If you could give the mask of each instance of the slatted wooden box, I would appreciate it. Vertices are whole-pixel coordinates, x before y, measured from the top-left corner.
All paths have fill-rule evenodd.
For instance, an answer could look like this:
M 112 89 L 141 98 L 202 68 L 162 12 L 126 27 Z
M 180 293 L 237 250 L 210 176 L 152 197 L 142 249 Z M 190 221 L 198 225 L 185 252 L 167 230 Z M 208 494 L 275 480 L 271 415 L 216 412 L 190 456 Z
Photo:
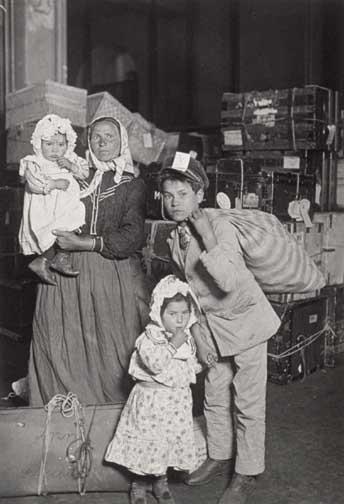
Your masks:
M 6 129 L 26 123 L 37 121 L 47 114 L 54 113 L 66 118 L 70 119 L 73 125 L 82 127 L 86 127 L 86 108 L 87 90 L 63 84 L 49 80 L 31 85 L 6 95 Z

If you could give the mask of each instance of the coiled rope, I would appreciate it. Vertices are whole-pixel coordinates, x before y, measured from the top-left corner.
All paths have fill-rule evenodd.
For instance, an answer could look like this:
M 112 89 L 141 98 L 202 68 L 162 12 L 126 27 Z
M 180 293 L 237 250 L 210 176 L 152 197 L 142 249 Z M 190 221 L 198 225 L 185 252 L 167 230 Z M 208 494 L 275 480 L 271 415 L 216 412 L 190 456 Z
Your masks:
M 72 465 L 72 477 L 78 480 L 78 493 L 83 496 L 86 492 L 86 480 L 91 470 L 92 464 L 92 448 L 90 444 L 89 436 L 86 432 L 83 408 L 75 394 L 70 392 L 66 395 L 58 394 L 53 397 L 45 407 L 47 414 L 43 439 L 42 454 L 38 485 L 38 495 L 47 494 L 47 481 L 46 468 L 47 460 L 51 438 L 51 421 L 52 415 L 55 409 L 59 410 L 63 417 L 67 418 L 74 417 L 75 433 L 75 439 L 67 446 L 66 453 L 66 460 Z M 95 412 L 94 408 L 89 430 L 90 431 Z

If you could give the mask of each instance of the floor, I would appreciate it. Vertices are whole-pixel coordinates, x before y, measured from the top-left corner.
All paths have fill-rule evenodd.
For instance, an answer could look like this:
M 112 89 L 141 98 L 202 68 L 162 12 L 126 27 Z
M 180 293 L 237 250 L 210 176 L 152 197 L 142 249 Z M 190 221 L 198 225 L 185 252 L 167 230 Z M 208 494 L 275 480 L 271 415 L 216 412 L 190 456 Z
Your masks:
M 344 502 L 344 405 L 342 385 L 344 381 L 344 354 L 339 354 L 336 361 L 336 367 L 318 370 L 303 381 L 294 382 L 287 385 L 268 384 L 267 413 L 267 465 L 265 474 L 259 480 L 256 492 L 250 500 L 250 504 L 340 504 Z M 126 493 L 89 493 L 82 497 L 76 494 L 51 495 L 44 497 L 22 497 L 0 498 L 1 504 L 34 504 L 38 502 L 49 504 L 128 504 L 128 499 Z M 182 483 L 173 483 L 172 488 L 177 504 L 216 504 L 228 480 L 223 476 L 202 487 L 188 487 Z M 6 399 L 2 399 L 2 405 L 5 406 Z M 150 503 L 155 502 L 152 496 Z

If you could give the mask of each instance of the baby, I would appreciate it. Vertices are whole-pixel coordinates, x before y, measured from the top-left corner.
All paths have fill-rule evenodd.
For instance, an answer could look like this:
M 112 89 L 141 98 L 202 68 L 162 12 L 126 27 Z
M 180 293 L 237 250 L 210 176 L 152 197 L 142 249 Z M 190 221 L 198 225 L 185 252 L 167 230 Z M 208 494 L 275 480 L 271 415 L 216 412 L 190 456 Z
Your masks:
M 19 240 L 23 254 L 27 255 L 34 254 L 40 255 L 29 264 L 29 268 L 39 276 L 43 282 L 56 286 L 56 279 L 53 270 L 69 276 L 76 276 L 79 272 L 72 269 L 71 256 L 67 251 L 55 250 L 55 237 L 53 230 L 77 231 L 85 222 L 85 206 L 81 203 L 79 185 L 76 179 L 85 179 L 89 173 L 88 162 L 74 153 L 77 136 L 72 127 L 69 119 L 62 118 L 54 114 L 48 114 L 37 123 L 31 139 L 34 153 L 21 159 L 19 173 L 26 182 L 22 219 L 19 234 Z

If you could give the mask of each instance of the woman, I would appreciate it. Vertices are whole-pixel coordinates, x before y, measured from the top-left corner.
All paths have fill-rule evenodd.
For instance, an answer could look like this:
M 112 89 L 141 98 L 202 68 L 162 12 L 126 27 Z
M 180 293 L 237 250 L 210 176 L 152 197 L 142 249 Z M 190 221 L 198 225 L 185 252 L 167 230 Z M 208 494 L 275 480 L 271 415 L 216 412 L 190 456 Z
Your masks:
M 33 325 L 33 336 L 29 365 L 30 404 L 34 406 L 45 404 L 56 394 L 75 393 L 82 403 L 89 404 L 124 401 L 128 394 L 127 370 L 130 356 L 136 339 L 147 322 L 149 296 L 138 253 L 144 242 L 145 187 L 142 180 L 134 178 L 132 161 L 128 146 L 127 132 L 115 118 L 103 117 L 91 122 L 88 133 L 88 157 L 91 166 L 89 178 L 82 181 L 81 197 L 86 208 L 86 223 L 80 235 L 62 230 L 55 230 L 58 245 L 62 250 L 72 251 L 72 266 L 81 273 L 76 279 L 56 274 L 56 286 L 40 284 L 39 288 Z

